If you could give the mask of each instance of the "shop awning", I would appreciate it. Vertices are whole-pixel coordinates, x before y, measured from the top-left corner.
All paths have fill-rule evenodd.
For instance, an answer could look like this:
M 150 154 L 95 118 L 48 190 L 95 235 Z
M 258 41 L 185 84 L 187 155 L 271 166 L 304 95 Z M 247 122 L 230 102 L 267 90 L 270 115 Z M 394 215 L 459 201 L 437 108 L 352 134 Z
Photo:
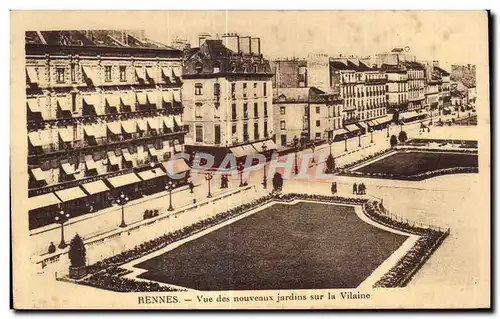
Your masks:
M 238 147 L 234 147 L 230 148 L 230 152 L 237 158 L 246 156 L 246 152 L 245 151 L 241 146 L 236 146 Z
M 66 175 L 72 175 L 76 173 L 74 166 L 68 163 L 62 163 L 61 166 L 62 169 Z
M 93 95 L 84 95 L 83 98 L 84 103 L 88 105 L 93 106 L 97 105 L 99 101 L 99 96 Z
M 39 107 L 37 99 L 28 99 L 27 102 L 28 109 L 33 113 L 40 113 L 41 111 Z
M 260 152 L 264 152 L 263 148 L 262 150 L 262 145 L 264 145 L 264 142 L 257 142 L 252 144 L 255 149 L 260 153 Z M 266 151 L 268 150 L 267 147 L 267 143 L 265 144 L 266 146 Z
M 142 119 L 139 119 L 136 121 L 137 125 L 139 131 L 143 131 L 143 132 L 147 130 L 147 126 L 146 121 Z
M 120 94 L 121 103 L 122 101 L 123 105 L 131 106 L 133 103 L 132 99 L 129 94 L 122 94 L 121 96 Z
M 177 90 L 172 92 L 173 94 L 173 101 L 176 102 L 181 102 L 180 92 L 181 91 Z
M 350 132 L 353 132 L 361 130 L 357 127 L 357 126 L 353 124 L 348 124 L 350 125 L 346 125 L 345 128 L 347 130 Z
M 156 168 L 157 169 L 153 169 L 137 173 L 142 180 L 150 180 L 159 177 L 166 176 L 166 174 L 162 169 Z
M 121 124 L 123 129 L 127 134 L 131 134 L 136 132 L 137 130 L 137 126 L 135 121 L 133 120 L 125 120 L 127 121 L 122 121 Z
M 40 169 L 42 168 L 33 168 L 35 169 L 31 169 L 31 172 L 36 181 L 45 181 L 47 176 L 47 174 Z
M 373 124 L 376 125 L 380 125 L 381 123 L 377 120 L 379 119 L 376 119 L 372 120 Z
M 242 145 L 243 150 L 245 151 L 246 155 L 254 154 L 258 152 L 253 147 L 251 144 L 244 144 L 246 145 Z
M 138 176 L 134 173 L 130 173 L 126 174 L 109 178 L 107 178 L 107 181 L 111 184 L 113 188 L 116 188 L 137 183 L 141 181 Z
M 132 162 L 132 157 L 128 149 L 122 149 L 122 153 L 123 159 L 127 162 Z
M 178 158 L 176 159 L 172 159 L 168 161 L 164 162 L 162 162 L 162 165 L 165 169 L 168 175 L 172 176 L 173 175 L 188 171 L 190 170 L 190 168 L 182 158 Z
M 100 130 L 99 130 L 94 127 L 88 126 L 89 127 L 84 127 L 84 131 L 87 136 L 97 138 L 97 137 L 101 137 L 105 136 L 105 133 Z
M 162 67 L 161 69 L 162 69 L 163 76 L 167 78 L 170 78 L 172 75 L 172 73 L 170 69 L 166 67 Z
M 46 194 L 45 194 L 29 198 L 28 200 L 29 204 L 29 210 L 33 210 L 36 209 L 60 204 L 61 202 L 54 193 L 48 193 Z
M 66 189 L 57 191 L 55 193 L 59 199 L 63 202 L 68 202 L 76 199 L 83 198 L 87 196 L 79 186 L 78 186 Z
M 171 117 L 166 117 L 164 118 L 163 119 L 163 120 L 165 127 L 171 130 L 174 130 L 174 125 L 173 118 Z
M 159 126 L 158 120 L 155 118 L 151 118 L 147 120 L 148 126 L 149 124 L 150 129 L 154 130 L 158 130 Z
M 365 122 L 368 123 L 366 124 L 370 127 L 377 125 L 376 124 L 372 122 L 374 121 L 370 120 Z
M 118 108 L 120 105 L 120 96 L 118 95 L 107 95 L 106 98 L 106 103 L 111 107 Z
M 266 140 L 265 143 L 267 147 L 267 150 L 277 150 L 278 148 L 274 141 L 272 140 Z
M 265 140 L 267 141 L 257 142 L 252 144 L 253 147 L 259 152 L 264 152 L 264 151 L 262 147 L 264 144 L 266 147 L 266 151 L 275 150 L 277 149 L 277 147 L 275 143 L 271 140 Z
M 88 66 L 82 66 L 83 71 L 84 75 L 94 83 L 96 78 L 92 68 Z
M 149 146 L 148 144 L 148 151 L 150 155 L 150 156 L 154 157 L 152 156 L 158 156 L 158 158 L 161 154 L 161 152 L 155 148 L 151 143 Z
M 392 117 L 390 116 L 383 116 L 385 117 L 378 118 L 377 121 L 381 124 L 385 124 L 391 121 L 392 121 Z
M 28 134 L 28 138 L 32 146 L 37 147 L 42 145 L 41 143 L 41 139 L 37 132 L 32 132 Z
M 177 126 L 182 127 L 183 125 L 183 123 L 181 119 L 181 116 L 174 116 L 174 119 Z
M 136 74 L 139 79 L 144 81 L 145 79 L 145 72 L 144 68 L 140 67 L 137 67 L 135 68 Z
M 154 72 L 153 68 L 149 67 L 146 68 L 146 73 L 148 78 L 154 80 L 155 78 Z
M 86 169 L 89 170 L 97 169 L 97 166 L 95 161 L 94 160 L 92 155 L 86 155 L 85 157 L 85 161 Z
M 348 131 L 344 129 L 339 129 L 334 131 L 335 135 L 336 136 L 340 136 L 345 134 L 349 132 L 350 131 Z
M 156 92 L 147 92 L 147 98 L 149 102 L 149 104 L 157 104 L 157 96 Z
M 28 76 L 29 82 L 33 84 L 38 84 L 39 82 L 38 74 L 36 68 L 34 67 L 26 67 L 27 72 Z
M 149 104 L 147 102 L 147 96 L 145 92 L 137 92 L 136 95 L 137 100 L 138 104 L 143 105 Z
M 70 142 L 73 141 L 73 129 L 71 128 L 59 128 L 59 130 L 58 132 L 61 139 L 64 143 Z
M 162 95 L 163 102 L 168 103 L 172 103 L 173 99 L 173 93 L 170 91 L 164 91 L 163 90 Z
M 98 180 L 93 182 L 92 182 L 81 185 L 88 194 L 91 195 L 97 194 L 103 192 L 110 190 L 102 180 Z
M 356 123 L 361 127 L 365 129 L 366 129 L 369 127 L 365 124 L 367 123 L 361 122 Z
M 176 67 L 173 67 L 172 69 L 172 73 L 173 77 L 175 77 L 180 78 L 181 76 L 181 72 L 180 68 Z
M 417 117 L 423 115 L 423 113 L 418 113 L 414 111 L 409 111 L 411 112 L 407 112 L 400 114 L 400 118 L 403 119 L 409 119 Z
M 57 99 L 57 103 L 59 107 L 62 111 L 71 111 L 71 108 L 68 102 L 67 98 L 58 97 Z
M 108 151 L 107 153 L 108 161 L 109 165 L 119 165 L 120 163 L 120 158 L 116 156 L 115 152 L 113 151 Z
M 111 123 L 107 123 L 107 127 L 110 132 L 115 135 L 120 135 L 121 133 L 121 123 L 119 122 L 113 122 Z

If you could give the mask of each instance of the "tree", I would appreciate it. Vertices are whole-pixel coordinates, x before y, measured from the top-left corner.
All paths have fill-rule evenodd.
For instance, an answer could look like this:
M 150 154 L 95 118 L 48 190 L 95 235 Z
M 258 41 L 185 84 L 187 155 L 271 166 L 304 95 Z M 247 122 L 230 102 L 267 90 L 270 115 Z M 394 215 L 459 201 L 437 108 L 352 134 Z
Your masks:
M 404 143 L 406 142 L 408 138 L 406 132 L 404 131 L 400 131 L 399 136 L 398 135 L 399 142 Z
M 281 190 L 283 185 L 283 178 L 280 173 L 276 172 L 273 177 L 273 181 L 272 179 L 273 185 L 273 189 L 276 191 Z
M 397 137 L 394 135 L 392 135 L 390 139 L 390 144 L 392 149 L 393 148 L 396 146 L 397 146 L 398 142 Z
M 68 254 L 71 262 L 71 266 L 76 267 L 81 267 L 86 265 L 86 250 L 82 239 L 77 233 L 72 240 L 71 240 Z
M 333 173 L 335 170 L 335 161 L 333 156 L 331 155 L 333 154 L 329 154 L 326 161 L 326 173 Z

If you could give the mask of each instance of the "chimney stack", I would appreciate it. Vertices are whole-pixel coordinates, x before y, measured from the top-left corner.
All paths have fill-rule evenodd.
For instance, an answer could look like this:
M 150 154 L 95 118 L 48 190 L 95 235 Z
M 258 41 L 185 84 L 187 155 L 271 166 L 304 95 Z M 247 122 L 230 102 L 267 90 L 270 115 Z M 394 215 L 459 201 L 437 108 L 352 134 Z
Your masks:
M 251 38 L 251 53 L 258 55 L 260 55 L 261 54 L 260 39 L 261 38 Z
M 234 33 L 227 33 L 222 36 L 224 46 L 230 50 L 237 53 L 240 51 L 239 42 L 239 38 L 238 34 Z
M 201 46 L 205 41 L 206 40 L 211 38 L 211 35 L 209 33 L 203 32 L 198 35 L 198 40 L 199 40 L 198 44 L 201 48 Z
M 250 54 L 251 52 L 251 37 L 247 36 L 243 37 L 239 37 L 239 47 L 240 51 L 246 54 Z

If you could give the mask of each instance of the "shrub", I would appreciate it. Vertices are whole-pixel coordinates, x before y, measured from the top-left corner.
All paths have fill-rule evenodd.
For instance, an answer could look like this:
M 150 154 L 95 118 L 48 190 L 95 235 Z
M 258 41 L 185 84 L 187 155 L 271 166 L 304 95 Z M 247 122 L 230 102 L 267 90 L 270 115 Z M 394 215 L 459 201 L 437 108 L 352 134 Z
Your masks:
M 71 240 L 68 254 L 71 262 L 71 266 L 77 267 L 81 267 L 86 265 L 86 250 L 82 239 L 77 233 L 72 240 Z

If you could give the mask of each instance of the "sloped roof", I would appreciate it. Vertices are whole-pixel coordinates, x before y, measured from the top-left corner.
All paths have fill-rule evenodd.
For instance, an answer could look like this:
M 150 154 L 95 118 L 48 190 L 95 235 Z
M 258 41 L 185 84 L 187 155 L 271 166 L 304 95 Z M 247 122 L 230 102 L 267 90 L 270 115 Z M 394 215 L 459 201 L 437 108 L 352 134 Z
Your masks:
M 439 72 L 442 76 L 449 76 L 450 74 L 450 73 L 441 68 L 437 66 L 434 66 L 434 69 Z
M 273 94 L 275 99 L 280 101 L 287 102 L 302 102 L 307 103 L 309 100 L 309 94 L 310 88 L 279 88 L 281 89 L 277 89 L 273 90 Z

